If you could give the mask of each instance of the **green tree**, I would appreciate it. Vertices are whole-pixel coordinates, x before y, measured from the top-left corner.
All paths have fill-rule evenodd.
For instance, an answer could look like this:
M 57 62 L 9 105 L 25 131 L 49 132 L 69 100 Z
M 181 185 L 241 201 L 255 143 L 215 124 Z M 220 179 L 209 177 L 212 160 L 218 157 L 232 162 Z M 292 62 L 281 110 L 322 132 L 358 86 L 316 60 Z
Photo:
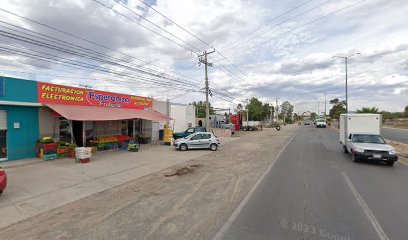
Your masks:
M 249 104 L 246 105 L 246 109 L 249 111 L 248 114 L 249 120 L 258 121 L 262 121 L 264 120 L 270 115 L 271 111 L 271 107 L 270 105 L 266 103 L 264 104 L 259 100 L 257 98 L 253 97 L 250 101 Z
M 205 118 L 206 112 L 205 114 L 206 106 L 205 102 L 201 101 L 197 101 L 199 102 L 193 102 L 188 105 L 193 105 L 196 109 L 196 117 L 199 118 Z M 211 103 L 209 103 L 210 109 L 210 115 L 214 115 L 215 113 L 213 107 L 212 108 Z
M 284 101 L 281 105 L 280 109 L 281 107 L 282 116 L 285 115 L 285 122 L 287 123 L 291 123 L 291 118 L 293 114 L 294 106 L 288 101 Z
M 404 110 L 404 117 L 408 118 L 408 105 L 407 105 Z
M 312 112 L 310 118 L 313 120 L 317 118 L 317 114 L 314 112 Z
M 331 99 L 329 103 L 332 105 L 333 105 L 329 112 L 330 117 L 333 119 L 339 119 L 340 114 L 347 112 L 345 108 L 346 102 L 345 100 L 341 101 L 337 98 L 336 98 L 332 100 Z
M 362 109 L 358 110 L 357 109 L 357 113 L 379 113 L 379 109 L 375 107 L 369 108 L 371 107 L 363 107 Z

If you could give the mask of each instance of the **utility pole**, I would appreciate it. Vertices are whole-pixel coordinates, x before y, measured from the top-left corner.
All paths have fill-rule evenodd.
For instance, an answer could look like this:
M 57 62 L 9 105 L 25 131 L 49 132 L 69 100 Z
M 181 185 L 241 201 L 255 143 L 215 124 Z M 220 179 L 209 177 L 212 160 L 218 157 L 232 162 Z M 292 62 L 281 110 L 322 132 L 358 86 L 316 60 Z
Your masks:
M 346 113 L 348 113 L 348 60 L 349 58 L 362 53 L 358 52 L 347 56 L 332 56 L 332 58 L 341 58 L 345 60 L 345 88 L 346 106 Z
M 202 55 L 199 55 L 199 62 L 204 64 L 205 66 L 205 82 L 206 100 L 206 128 L 208 132 L 209 130 L 210 124 L 209 117 L 210 113 L 209 112 L 209 92 L 208 73 L 207 65 L 208 66 L 212 67 L 212 63 L 208 63 L 207 59 L 207 55 L 211 54 L 215 52 L 215 50 L 214 50 L 210 52 L 205 51 Z
M 326 110 L 327 106 L 326 97 L 326 94 L 327 96 L 326 91 L 324 91 L 325 95 L 325 117 L 327 114 L 327 110 L 326 112 L 327 108 Z
M 281 99 L 279 98 L 275 98 L 276 105 L 275 109 L 274 113 L 275 111 L 276 119 L 276 123 L 278 123 L 278 108 L 279 110 L 278 105 L 278 99 Z

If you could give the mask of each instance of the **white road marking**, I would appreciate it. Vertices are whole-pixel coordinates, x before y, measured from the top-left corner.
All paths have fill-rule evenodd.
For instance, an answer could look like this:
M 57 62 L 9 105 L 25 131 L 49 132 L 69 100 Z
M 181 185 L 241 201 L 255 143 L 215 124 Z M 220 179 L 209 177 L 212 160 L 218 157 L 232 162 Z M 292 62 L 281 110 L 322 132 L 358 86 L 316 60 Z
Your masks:
M 376 218 L 370 209 L 367 204 L 358 192 L 356 188 L 348 176 L 345 172 L 342 172 L 344 178 L 357 201 L 359 203 L 363 210 L 366 215 L 373 226 L 380 240 L 389 240 L 389 239 Z
M 297 134 L 301 128 L 300 126 L 296 131 L 289 139 L 276 156 L 274 160 L 252 188 L 250 190 L 244 198 L 239 205 L 221 228 L 214 237 L 213 240 L 221 240 L 230 227 L 236 219 L 255 191 L 270 171 L 279 158 L 282 153 Z

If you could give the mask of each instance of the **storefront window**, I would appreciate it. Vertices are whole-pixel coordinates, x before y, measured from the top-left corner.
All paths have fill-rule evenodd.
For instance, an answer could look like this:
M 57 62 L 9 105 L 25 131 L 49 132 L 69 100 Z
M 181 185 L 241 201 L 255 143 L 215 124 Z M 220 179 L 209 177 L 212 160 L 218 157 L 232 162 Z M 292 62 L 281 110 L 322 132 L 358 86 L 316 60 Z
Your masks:
M 60 141 L 69 142 L 71 142 L 71 130 L 70 121 L 62 117 L 60 117 L 59 131 Z
M 93 140 L 95 135 L 94 126 L 95 125 L 94 122 L 85 122 L 85 128 L 86 138 L 86 142 L 90 141 L 88 140 Z

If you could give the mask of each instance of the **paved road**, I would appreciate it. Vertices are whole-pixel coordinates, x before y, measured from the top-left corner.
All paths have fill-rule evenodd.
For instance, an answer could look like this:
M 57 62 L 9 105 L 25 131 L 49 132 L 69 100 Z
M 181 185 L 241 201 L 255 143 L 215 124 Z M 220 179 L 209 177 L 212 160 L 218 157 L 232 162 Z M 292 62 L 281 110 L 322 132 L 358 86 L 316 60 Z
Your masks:
M 338 135 L 328 129 L 317 129 L 311 125 L 302 127 L 261 183 L 226 232 L 223 239 L 263 239 L 267 240 L 278 239 L 299 239 L 362 240 L 381 239 L 404 240 L 408 239 L 408 209 L 407 205 L 408 193 L 408 167 L 400 163 L 396 163 L 393 168 L 379 164 L 361 163 L 353 163 L 346 154 L 342 153 L 341 148 L 338 143 Z
M 403 129 L 391 128 L 384 127 L 383 129 L 382 127 L 382 134 L 385 138 L 403 143 L 408 144 L 408 131 L 407 129 Z

